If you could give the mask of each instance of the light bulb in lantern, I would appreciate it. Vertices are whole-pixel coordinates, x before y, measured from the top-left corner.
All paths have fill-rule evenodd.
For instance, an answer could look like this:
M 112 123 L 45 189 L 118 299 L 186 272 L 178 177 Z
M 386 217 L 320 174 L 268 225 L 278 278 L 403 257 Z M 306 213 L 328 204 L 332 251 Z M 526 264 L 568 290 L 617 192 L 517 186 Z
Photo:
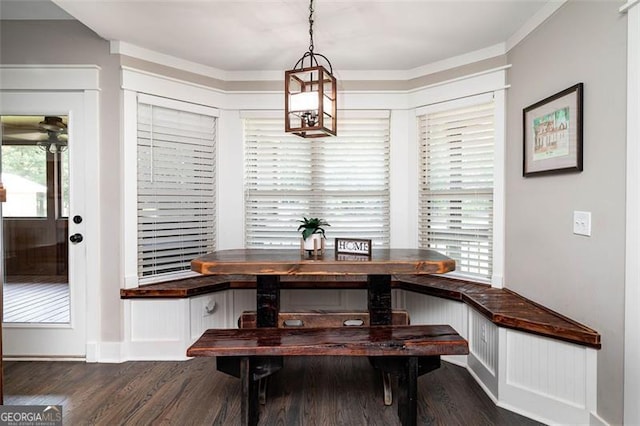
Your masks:
M 304 120 L 306 126 L 312 127 L 317 123 L 318 113 L 318 92 L 312 91 L 310 92 L 301 92 L 290 95 L 290 111 Z

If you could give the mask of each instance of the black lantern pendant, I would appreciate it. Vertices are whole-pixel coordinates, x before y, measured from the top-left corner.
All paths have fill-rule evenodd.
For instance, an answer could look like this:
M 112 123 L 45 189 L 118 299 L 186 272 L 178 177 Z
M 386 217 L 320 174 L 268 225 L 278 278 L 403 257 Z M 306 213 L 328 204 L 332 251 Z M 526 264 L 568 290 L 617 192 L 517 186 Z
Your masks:
M 322 54 L 314 53 L 313 30 L 313 0 L 310 0 L 309 30 L 310 38 L 309 50 L 300 58 L 292 69 L 285 72 L 285 131 L 306 138 L 323 137 L 337 134 L 337 95 L 336 82 L 330 61 Z M 329 70 L 318 62 L 318 58 L 325 61 L 328 66 Z

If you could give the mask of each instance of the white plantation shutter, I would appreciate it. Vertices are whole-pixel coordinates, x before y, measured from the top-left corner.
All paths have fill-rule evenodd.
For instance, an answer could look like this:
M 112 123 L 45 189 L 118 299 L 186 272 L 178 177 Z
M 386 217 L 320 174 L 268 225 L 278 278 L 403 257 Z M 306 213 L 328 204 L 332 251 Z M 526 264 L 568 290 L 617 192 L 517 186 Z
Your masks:
M 154 104 L 153 99 L 147 96 L 138 100 L 137 144 L 138 154 L 138 275 L 141 279 L 162 275 L 173 274 L 190 269 L 190 260 L 215 249 L 216 241 L 215 227 L 216 195 L 215 164 L 216 120 L 214 116 L 189 111 L 188 104 L 182 105 L 174 101 L 170 101 L 171 108 Z
M 302 217 L 320 217 L 332 225 L 326 228 L 327 242 L 331 246 L 335 237 L 365 238 L 373 240 L 374 247 L 389 247 L 389 113 L 380 111 L 358 113 L 352 112 L 348 117 L 340 117 L 339 136 L 315 139 L 305 139 L 284 133 L 284 120 L 280 118 L 245 118 L 245 160 L 246 168 L 245 191 L 245 224 L 246 246 L 253 248 L 272 248 L 299 247 L 301 235 L 297 228 Z
M 421 160 L 419 239 L 421 247 L 434 249 L 456 260 L 456 271 L 463 275 L 482 280 L 490 280 L 492 273 L 494 129 L 494 104 L 492 100 L 484 103 L 461 106 L 448 110 L 445 105 L 441 109 L 418 116 Z

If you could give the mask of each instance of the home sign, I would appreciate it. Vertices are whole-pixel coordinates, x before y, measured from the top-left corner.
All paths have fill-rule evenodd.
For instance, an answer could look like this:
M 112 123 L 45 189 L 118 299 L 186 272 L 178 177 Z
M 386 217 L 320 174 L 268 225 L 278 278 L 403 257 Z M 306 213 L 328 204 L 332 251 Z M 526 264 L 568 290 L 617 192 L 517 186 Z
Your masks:
M 357 239 L 335 238 L 335 249 L 336 255 L 341 254 L 347 254 L 364 255 L 370 257 L 371 255 L 372 243 L 370 239 Z

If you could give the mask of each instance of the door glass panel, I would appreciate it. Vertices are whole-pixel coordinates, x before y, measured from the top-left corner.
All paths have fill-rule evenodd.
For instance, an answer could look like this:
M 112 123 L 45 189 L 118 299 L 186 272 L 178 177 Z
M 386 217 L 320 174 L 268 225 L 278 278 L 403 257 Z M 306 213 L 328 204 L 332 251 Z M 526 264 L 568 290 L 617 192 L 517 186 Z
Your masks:
M 61 195 L 60 218 L 69 218 L 69 159 L 68 150 L 66 150 L 61 153 Z
M 4 279 L 4 323 L 70 323 L 70 308 L 68 266 L 68 233 L 69 185 L 67 139 L 67 116 L 2 116 L 2 142 L 1 159 L 2 181 L 7 193 L 7 201 L 2 208 Z
M 2 145 L 2 181 L 8 192 L 7 200 L 3 207 L 3 217 L 47 217 L 47 153 L 35 145 Z

